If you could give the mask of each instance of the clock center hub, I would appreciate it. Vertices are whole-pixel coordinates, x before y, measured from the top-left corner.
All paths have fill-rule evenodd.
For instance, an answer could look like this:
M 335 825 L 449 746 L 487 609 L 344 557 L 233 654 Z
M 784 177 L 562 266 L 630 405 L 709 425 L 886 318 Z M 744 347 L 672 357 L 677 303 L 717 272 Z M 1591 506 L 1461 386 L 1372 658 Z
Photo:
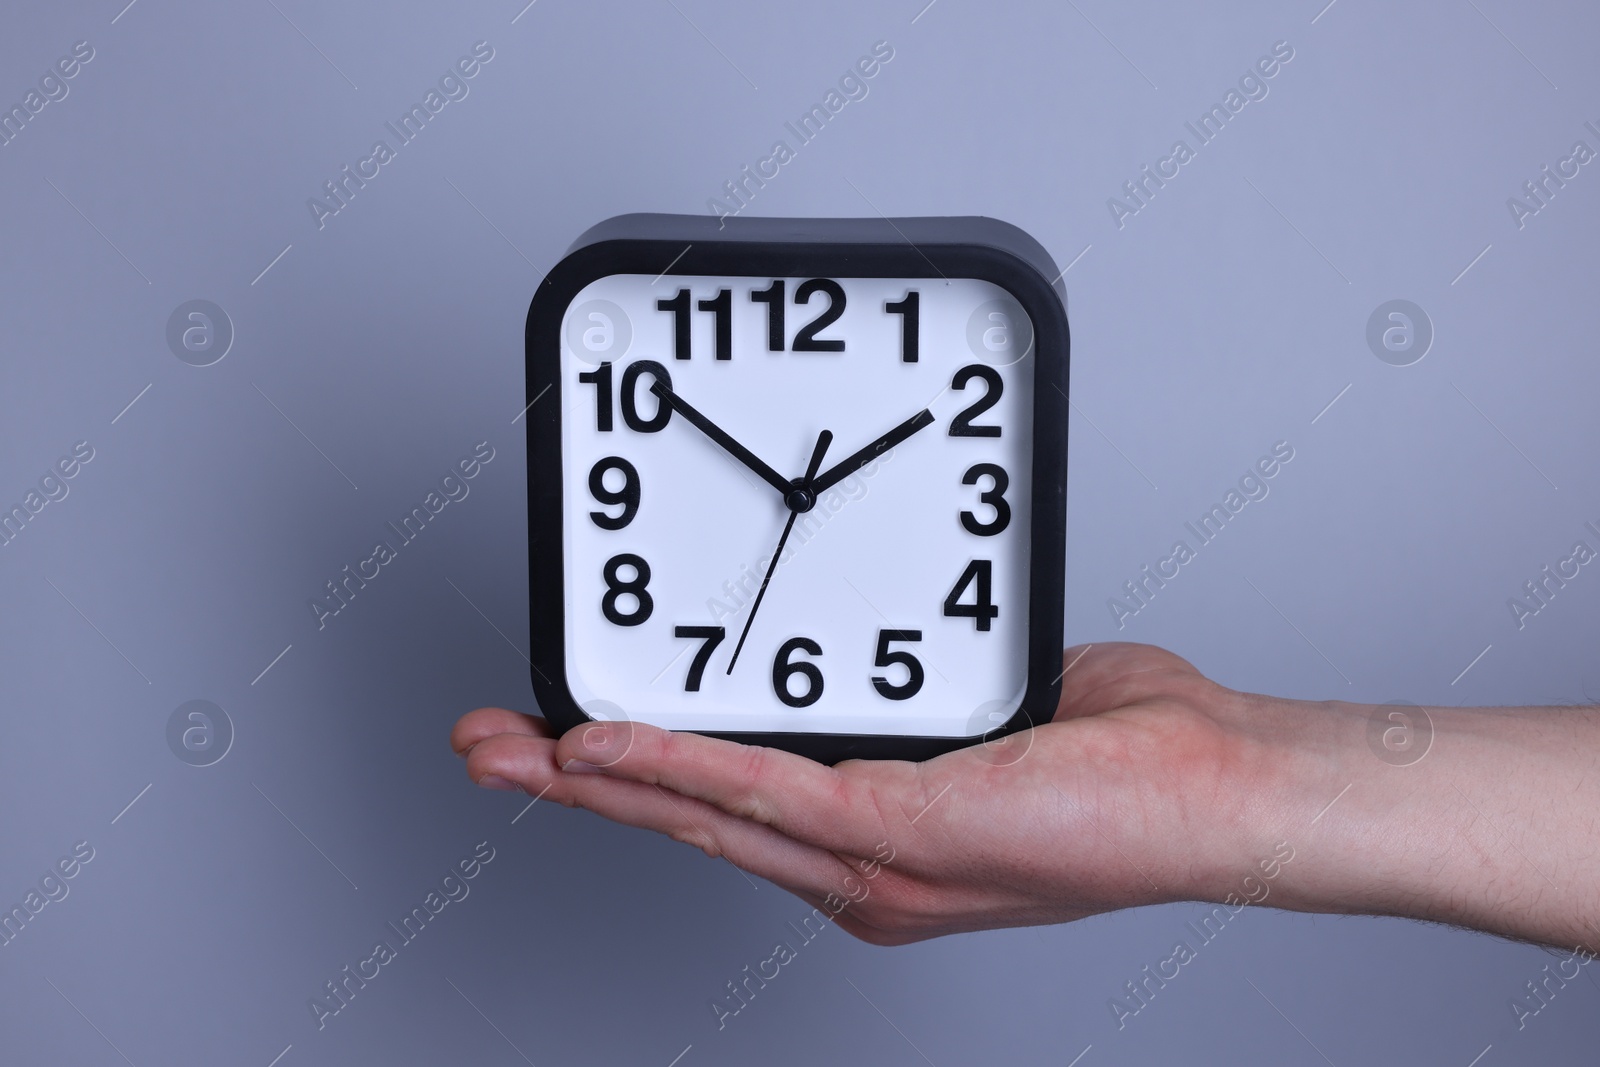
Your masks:
M 793 512 L 801 514 L 808 512 L 814 508 L 817 501 L 814 493 L 797 482 L 784 498 L 786 506 Z

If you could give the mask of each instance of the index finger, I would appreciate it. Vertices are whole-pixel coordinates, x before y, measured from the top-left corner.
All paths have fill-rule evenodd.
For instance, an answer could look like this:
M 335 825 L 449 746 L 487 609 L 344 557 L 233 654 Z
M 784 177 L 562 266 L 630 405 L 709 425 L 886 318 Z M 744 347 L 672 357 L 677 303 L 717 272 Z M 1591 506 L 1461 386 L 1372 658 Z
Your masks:
M 466 714 L 456 723 L 451 732 L 451 746 L 457 754 L 464 757 L 476 744 L 489 737 L 504 733 L 512 733 L 538 737 L 554 738 L 554 734 L 545 719 L 496 707 L 484 707 Z

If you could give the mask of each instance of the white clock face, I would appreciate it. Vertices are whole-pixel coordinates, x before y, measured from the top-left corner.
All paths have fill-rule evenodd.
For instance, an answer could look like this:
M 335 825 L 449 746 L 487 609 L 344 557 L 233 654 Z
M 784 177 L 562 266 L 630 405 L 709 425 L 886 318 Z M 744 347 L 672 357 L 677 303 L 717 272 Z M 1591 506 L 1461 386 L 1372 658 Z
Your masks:
M 570 303 L 562 326 L 561 401 L 566 677 L 572 698 L 589 716 L 711 732 L 797 732 L 969 737 L 995 729 L 1013 716 L 1026 690 L 1035 361 L 1031 324 L 1014 298 L 992 283 L 964 278 L 802 278 L 611 275 L 590 283 Z M 857 454 L 887 437 L 894 443 L 862 466 Z

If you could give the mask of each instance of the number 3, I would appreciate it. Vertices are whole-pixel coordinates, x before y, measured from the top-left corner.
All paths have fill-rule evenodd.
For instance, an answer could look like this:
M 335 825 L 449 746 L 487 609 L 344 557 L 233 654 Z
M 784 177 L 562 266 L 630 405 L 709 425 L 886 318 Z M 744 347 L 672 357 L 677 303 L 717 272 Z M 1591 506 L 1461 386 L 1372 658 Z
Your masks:
M 986 476 L 992 480 L 992 488 L 979 493 L 979 502 L 994 509 L 994 518 L 986 523 L 980 522 L 972 511 L 960 511 L 960 522 L 967 531 L 979 536 L 994 536 L 1008 527 L 1011 517 L 1011 508 L 1003 496 L 1009 486 L 1009 477 L 1001 466 L 991 463 L 978 463 L 969 468 L 962 477 L 962 485 L 976 485 L 979 479 Z

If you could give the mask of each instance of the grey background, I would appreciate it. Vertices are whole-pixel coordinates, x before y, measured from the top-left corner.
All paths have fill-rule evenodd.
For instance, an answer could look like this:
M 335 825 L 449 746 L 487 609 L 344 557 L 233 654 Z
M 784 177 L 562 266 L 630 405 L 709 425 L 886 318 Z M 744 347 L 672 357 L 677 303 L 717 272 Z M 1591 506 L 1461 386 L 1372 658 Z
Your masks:
M 536 280 L 585 226 L 626 210 L 697 212 L 880 39 L 896 56 L 751 206 L 768 215 L 990 214 L 1024 226 L 1066 266 L 1074 346 L 1067 630 L 1070 642 L 1126 638 L 1170 646 L 1228 685 L 1308 697 L 1455 703 L 1582 701 L 1600 686 L 1594 655 L 1600 577 L 1580 576 L 1520 631 L 1505 602 L 1600 519 L 1592 403 L 1597 175 L 1590 165 L 1520 230 L 1505 202 L 1600 120 L 1593 8 L 1489 1 L 1179 4 L 810 3 L 773 10 L 707 0 L 369 5 L 102 0 L 9 8 L 0 40 L 0 98 L 9 106 L 81 38 L 97 55 L 0 155 L 5 389 L 0 390 L 0 497 L 8 507 L 81 438 L 97 456 L 0 556 L 5 745 L 0 746 L 0 901 L 9 908 L 78 840 L 96 856 L 0 955 L 0 1043 L 7 1063 L 624 1063 L 1050 1063 L 1450 1064 L 1554 1062 L 1595 1044 L 1595 979 L 1579 979 L 1518 1033 L 1507 1002 L 1553 958 L 1537 949 L 1405 922 L 1245 912 L 1120 1033 L 1106 1002 L 1185 932 L 1186 905 L 879 951 L 827 932 L 720 1033 L 706 1004 L 808 909 L 781 891 L 661 838 L 468 785 L 445 737 L 459 713 L 487 702 L 529 708 L 521 333 Z M 320 633 L 305 603 L 482 439 L 498 457 L 395 563 Z M 1297 456 L 1227 530 L 1119 632 L 1105 603 L 1279 439 Z M 471 889 L 319 1033 L 306 1002 L 483 839 L 497 851 Z M 1296 57 L 1147 207 L 1118 230 L 1105 203 L 1281 39 Z M 321 231 L 305 204 L 480 39 L 496 58 Z M 1434 322 L 1432 351 L 1409 368 L 1382 363 L 1364 341 L 1368 314 L 1395 297 L 1416 301 Z M 226 359 L 196 369 L 167 350 L 167 315 L 196 297 L 225 307 L 237 334 Z M 167 749 L 168 715 L 193 698 L 225 707 L 237 733 L 226 759 L 194 768 Z

